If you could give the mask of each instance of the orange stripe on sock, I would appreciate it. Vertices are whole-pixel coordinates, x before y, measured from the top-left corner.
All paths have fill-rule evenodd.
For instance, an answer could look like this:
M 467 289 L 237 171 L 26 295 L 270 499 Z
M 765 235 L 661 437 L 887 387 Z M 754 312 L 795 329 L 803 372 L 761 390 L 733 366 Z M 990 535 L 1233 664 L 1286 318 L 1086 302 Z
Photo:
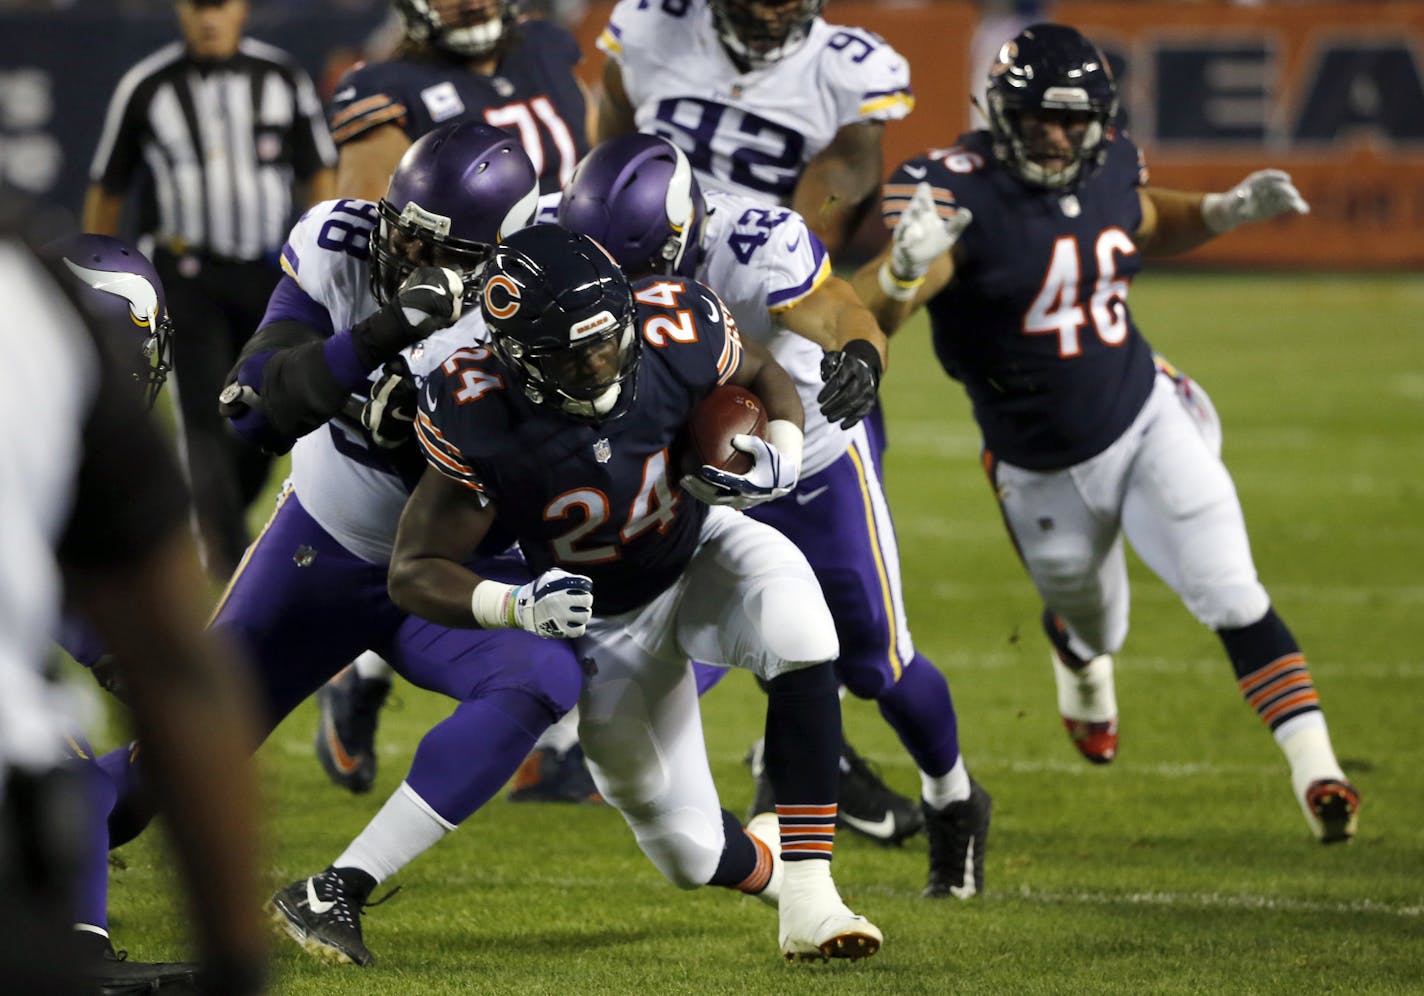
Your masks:
M 1262 683 L 1268 681 L 1281 672 L 1293 667 L 1305 665 L 1305 659 L 1303 654 L 1295 653 L 1280 658 L 1261 669 L 1240 679 L 1238 683 L 1243 693 L 1249 695 Z
M 1255 694 L 1247 700 L 1252 707 L 1258 709 L 1272 698 L 1294 688 L 1313 687 L 1311 676 L 1304 671 L 1296 674 L 1283 677 Z
M 819 853 L 830 854 L 833 850 L 833 843 L 822 841 L 812 841 L 788 843 L 783 840 L 782 849 L 783 855 L 803 853 Z
M 783 805 L 777 804 L 776 809 L 778 817 L 819 817 L 834 820 L 837 814 L 838 808 L 837 804 L 825 805 Z
M 1283 713 L 1291 711 L 1304 705 L 1314 705 L 1318 706 L 1319 698 L 1314 688 L 1295 694 L 1277 704 L 1267 711 L 1261 714 L 1262 720 L 1270 724 Z
M 769 847 L 762 841 L 744 829 L 743 831 L 752 842 L 757 854 L 757 862 L 752 872 L 741 882 L 735 887 L 740 891 L 750 894 L 756 894 L 762 892 L 770 881 L 773 869 L 773 857 Z

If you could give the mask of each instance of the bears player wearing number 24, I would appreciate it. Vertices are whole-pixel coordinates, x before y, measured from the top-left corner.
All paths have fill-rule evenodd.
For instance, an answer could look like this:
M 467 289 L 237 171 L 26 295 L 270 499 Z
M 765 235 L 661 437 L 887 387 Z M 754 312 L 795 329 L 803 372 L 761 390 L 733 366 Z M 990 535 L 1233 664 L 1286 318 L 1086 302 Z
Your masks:
M 416 429 L 430 464 L 402 513 L 389 575 L 390 596 L 406 610 L 448 626 L 527 626 L 548 636 L 571 638 L 589 676 L 579 702 L 579 735 L 600 794 L 622 812 L 643 851 L 669 880 L 685 889 L 712 883 L 759 895 L 780 910 L 779 946 L 787 958 L 866 957 L 878 950 L 882 934 L 842 902 L 830 874 L 840 739 L 839 704 L 831 664 L 838 651 L 833 620 L 805 557 L 777 531 L 732 510 L 788 494 L 799 476 L 802 410 L 794 384 L 763 347 L 743 343 L 719 299 L 703 285 L 676 277 L 646 278 L 630 286 L 610 256 L 595 241 L 554 225 L 536 225 L 507 237 L 482 272 L 481 308 L 490 332 L 490 346 L 456 352 L 426 382 Z M 777 793 L 779 833 L 768 825 L 755 837 L 719 804 L 702 737 L 691 659 L 750 670 L 767 683 L 766 762 Z M 755 464 L 744 476 L 704 468 L 680 481 L 668 474 L 671 446 L 697 402 L 722 382 L 749 388 L 763 400 L 770 416 L 767 438 L 736 436 Z M 531 568 L 549 583 L 522 607 L 511 586 L 485 579 L 463 566 L 497 518 L 515 533 Z
M 1102 53 L 1071 27 L 1039 23 L 1005 44 L 990 74 L 987 93 L 989 129 L 964 134 L 956 147 L 905 162 L 885 186 L 885 217 L 895 227 L 891 245 L 856 274 L 855 285 L 887 330 L 897 328 L 917 305 L 927 307 L 936 352 L 947 373 L 964 383 L 984 438 L 984 461 L 1010 533 L 1043 601 L 1061 714 L 1079 750 L 1092 762 L 1111 762 L 1119 742 L 1111 660 L 1124 644 L 1128 625 L 1128 586 L 1122 536 L 1222 641 L 1244 697 L 1272 732 L 1290 765 L 1293 791 L 1314 833 L 1324 844 L 1351 838 L 1360 800 L 1337 762 L 1305 658 L 1256 576 L 1239 499 L 1219 453 L 1219 427 L 1200 389 L 1154 354 L 1129 313 L 1125 297 L 1143 256 L 1183 252 L 1237 226 L 1309 208 L 1284 172 L 1255 172 L 1227 193 L 1198 194 L 1147 186 L 1147 170 L 1127 134 L 1115 129 L 1117 88 Z

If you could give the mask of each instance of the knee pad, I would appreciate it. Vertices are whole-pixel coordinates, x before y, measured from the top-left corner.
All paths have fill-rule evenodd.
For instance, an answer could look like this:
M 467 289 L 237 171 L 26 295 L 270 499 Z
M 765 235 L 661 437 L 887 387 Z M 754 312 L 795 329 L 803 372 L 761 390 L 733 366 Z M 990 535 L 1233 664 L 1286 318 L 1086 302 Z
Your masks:
M 707 884 L 717 869 L 726 842 L 720 819 L 711 822 L 701 811 L 691 807 L 683 807 L 667 812 L 657 811 L 655 807 L 639 807 L 622 813 L 642 851 L 668 880 L 680 889 L 689 890 Z
M 1258 583 L 1220 586 L 1183 596 L 1189 610 L 1201 623 L 1214 631 L 1240 629 L 1259 621 L 1270 607 L 1269 597 L 1263 586 Z
M 751 593 L 744 604 L 744 611 L 756 630 L 760 660 L 754 670 L 757 674 L 767 677 L 837 658 L 840 648 L 834 622 L 819 586 L 815 581 L 797 576 L 776 579 Z

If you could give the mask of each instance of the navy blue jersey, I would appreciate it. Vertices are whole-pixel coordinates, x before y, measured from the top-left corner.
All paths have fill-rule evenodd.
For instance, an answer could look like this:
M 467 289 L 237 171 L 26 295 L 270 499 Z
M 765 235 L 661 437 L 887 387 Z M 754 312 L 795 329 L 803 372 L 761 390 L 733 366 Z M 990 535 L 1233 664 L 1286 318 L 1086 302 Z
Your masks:
M 422 393 L 417 433 L 431 466 L 497 505 L 500 524 L 513 531 L 536 574 L 555 566 L 592 577 L 596 614 L 613 615 L 643 606 L 679 578 L 696 548 L 707 507 L 681 491 L 671 456 L 673 444 L 695 403 L 739 368 L 743 351 L 738 333 L 714 293 L 699 283 L 673 278 L 649 278 L 635 282 L 636 326 L 644 339 L 631 404 L 623 415 L 600 424 L 584 423 L 530 402 L 521 390 L 509 384 L 507 373 L 488 348 L 460 349 L 429 377 Z
M 348 72 L 338 85 L 329 113 L 331 134 L 338 147 L 385 123 L 398 125 L 412 141 L 450 121 L 473 119 L 506 129 L 518 138 L 540 174 L 542 193 L 562 189 L 578 159 L 588 151 L 585 98 L 571 70 L 582 58 L 576 41 L 569 32 L 549 22 L 533 19 L 517 23 L 515 35 L 492 76 L 469 72 L 464 63 L 436 56 L 430 60 L 400 59 L 361 65 Z
M 1031 470 L 1068 467 L 1101 452 L 1129 426 L 1149 396 L 1154 374 L 1151 350 L 1133 323 L 1126 302 L 1130 282 L 1140 269 L 1141 259 L 1132 238 L 1142 221 L 1138 190 L 1146 175 L 1136 146 L 1121 132 L 1108 138 L 1106 161 L 1070 193 L 1028 186 L 994 159 L 987 130 L 962 135 L 957 146 L 908 161 L 893 174 L 886 188 L 885 215 L 892 225 L 919 182 L 929 182 L 943 211 L 951 205 L 970 208 L 975 216 L 955 247 L 955 278 L 927 305 L 937 356 L 949 375 L 965 383 L 987 449 L 998 458 Z

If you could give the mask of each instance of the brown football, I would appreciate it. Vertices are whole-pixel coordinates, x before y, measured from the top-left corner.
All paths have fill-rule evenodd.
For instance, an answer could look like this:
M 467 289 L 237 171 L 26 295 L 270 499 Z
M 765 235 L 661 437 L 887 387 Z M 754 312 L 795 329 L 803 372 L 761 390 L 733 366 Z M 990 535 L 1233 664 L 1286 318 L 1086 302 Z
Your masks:
M 682 433 L 679 466 L 682 474 L 694 473 L 705 464 L 732 473 L 743 474 L 750 470 L 754 461 L 750 455 L 732 447 L 731 440 L 736 435 L 749 434 L 765 439 L 768 420 L 764 405 L 756 395 L 740 387 L 726 385 L 715 388 L 695 406 Z

